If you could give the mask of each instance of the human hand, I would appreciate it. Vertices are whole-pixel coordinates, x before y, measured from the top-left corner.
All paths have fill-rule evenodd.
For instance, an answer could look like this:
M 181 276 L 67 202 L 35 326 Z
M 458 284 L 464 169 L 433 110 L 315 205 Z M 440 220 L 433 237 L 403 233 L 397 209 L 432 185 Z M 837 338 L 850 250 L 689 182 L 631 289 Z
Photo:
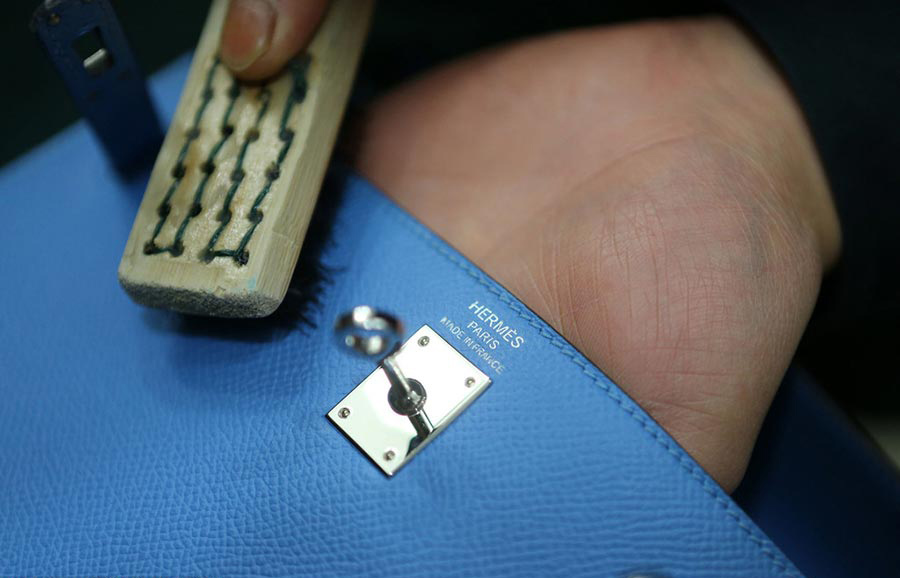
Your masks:
M 370 108 L 355 142 L 357 168 L 511 291 L 560 332 L 641 404 L 727 491 L 741 480 L 762 420 L 811 315 L 823 271 L 839 254 L 839 227 L 825 179 L 800 111 L 772 66 L 738 28 L 722 17 L 620 26 L 563 33 L 486 52 L 436 70 L 384 96 Z

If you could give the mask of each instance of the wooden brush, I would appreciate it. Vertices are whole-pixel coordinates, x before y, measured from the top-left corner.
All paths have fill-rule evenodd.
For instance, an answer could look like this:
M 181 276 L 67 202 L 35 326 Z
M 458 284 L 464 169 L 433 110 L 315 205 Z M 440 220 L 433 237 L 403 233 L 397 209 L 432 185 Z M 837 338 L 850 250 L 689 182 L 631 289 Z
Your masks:
M 306 52 L 295 59 L 280 75 L 263 84 L 249 84 L 236 80 L 216 56 L 228 0 L 214 0 L 174 117 L 155 164 L 118 269 L 119 281 L 137 303 L 195 314 L 225 317 L 262 317 L 274 312 L 285 296 L 333 148 L 364 41 L 372 6 L 371 0 L 334 0 Z

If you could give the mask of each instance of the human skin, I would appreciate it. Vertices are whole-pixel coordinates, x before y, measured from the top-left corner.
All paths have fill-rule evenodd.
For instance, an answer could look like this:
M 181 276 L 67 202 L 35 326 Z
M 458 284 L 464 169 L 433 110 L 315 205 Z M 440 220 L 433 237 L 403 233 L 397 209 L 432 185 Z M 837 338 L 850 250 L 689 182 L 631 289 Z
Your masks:
M 440 67 L 379 97 L 356 123 L 350 140 L 357 168 L 395 200 L 490 274 L 568 339 L 648 411 L 726 490 L 734 489 L 742 477 L 763 418 L 811 314 L 824 270 L 836 261 L 840 247 L 839 226 L 825 178 L 803 116 L 775 68 L 738 26 L 720 16 L 592 28 L 549 35 L 485 51 Z M 253 78 L 276 71 L 290 55 L 247 67 Z

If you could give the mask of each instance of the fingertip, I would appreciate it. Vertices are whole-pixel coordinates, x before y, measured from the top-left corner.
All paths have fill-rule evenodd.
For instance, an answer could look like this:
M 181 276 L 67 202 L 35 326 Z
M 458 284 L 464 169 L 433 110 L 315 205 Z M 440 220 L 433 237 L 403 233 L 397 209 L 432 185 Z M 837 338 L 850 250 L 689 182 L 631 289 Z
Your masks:
M 233 72 L 240 73 L 254 65 L 256 61 L 270 49 L 276 27 L 277 15 L 273 5 L 267 0 L 232 0 L 222 29 L 220 52 L 221 59 Z
M 223 29 L 221 53 L 223 62 L 240 78 L 247 80 L 260 80 L 278 73 L 290 59 L 294 57 L 308 45 L 325 13 L 330 0 L 233 0 Z M 271 21 L 266 20 L 265 12 L 271 13 Z

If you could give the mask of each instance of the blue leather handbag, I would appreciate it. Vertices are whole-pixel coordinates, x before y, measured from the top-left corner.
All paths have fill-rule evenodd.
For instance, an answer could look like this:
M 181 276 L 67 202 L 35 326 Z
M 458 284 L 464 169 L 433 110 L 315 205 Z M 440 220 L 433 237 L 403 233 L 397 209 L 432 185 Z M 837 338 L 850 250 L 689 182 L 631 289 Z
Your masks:
M 3 282 L 0 321 L 4 343 L 0 356 L 0 575 L 88 575 L 525 576 L 797 576 L 797 569 L 729 496 L 626 394 L 522 303 L 358 176 L 340 167 L 331 172 L 301 259 L 296 313 L 255 321 L 197 319 L 135 306 L 117 285 L 116 268 L 145 180 L 119 181 L 81 123 L 4 170 L 0 182 L 6 212 L 0 235 Z M 376 367 L 373 361 L 347 354 L 333 336 L 334 319 L 358 304 L 369 304 L 400 315 L 412 330 L 427 326 L 493 383 L 447 430 L 393 477 L 384 476 L 326 417 Z M 170 118 L 189 62 L 184 58 L 155 78 L 154 91 L 166 117 Z M 486 348 L 470 324 L 484 324 L 486 309 L 516 335 Z

